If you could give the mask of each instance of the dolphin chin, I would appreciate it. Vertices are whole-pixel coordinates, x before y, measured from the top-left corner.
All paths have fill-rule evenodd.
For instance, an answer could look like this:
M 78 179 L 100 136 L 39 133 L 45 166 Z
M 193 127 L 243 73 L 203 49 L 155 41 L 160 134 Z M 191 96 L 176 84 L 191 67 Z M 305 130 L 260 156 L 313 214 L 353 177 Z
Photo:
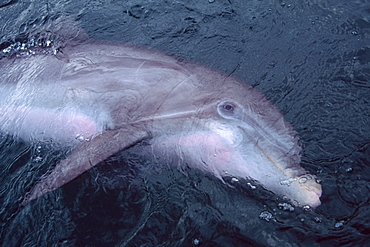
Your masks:
M 180 60 L 151 49 L 122 44 L 85 42 L 80 44 L 67 46 L 57 52 L 62 54 L 39 53 L 32 55 L 3 58 L 0 62 L 0 67 L 3 72 L 0 82 L 0 130 L 5 133 L 32 143 L 48 140 L 70 149 L 69 155 L 58 163 L 49 174 L 40 179 L 23 200 L 23 205 L 49 192 L 59 188 L 115 153 L 130 148 L 145 139 L 149 139 L 152 146 L 147 152 L 169 164 L 176 156 L 181 165 L 185 163 L 221 179 L 225 176 L 252 179 L 258 182 L 265 188 L 277 194 L 288 198 L 300 206 L 308 205 L 314 208 L 320 205 L 321 187 L 310 174 L 299 165 L 301 148 L 298 144 L 298 139 L 290 124 L 285 121 L 281 113 L 257 90 L 233 77 L 196 63 Z

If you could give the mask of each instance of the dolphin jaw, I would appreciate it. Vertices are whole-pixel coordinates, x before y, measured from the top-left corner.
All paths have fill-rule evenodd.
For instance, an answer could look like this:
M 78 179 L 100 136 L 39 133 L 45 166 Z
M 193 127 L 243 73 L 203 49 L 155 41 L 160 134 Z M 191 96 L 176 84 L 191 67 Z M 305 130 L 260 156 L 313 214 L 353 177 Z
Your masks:
M 249 136 L 245 136 L 245 131 L 231 125 L 224 125 L 218 122 L 211 122 L 208 127 L 218 138 L 220 143 L 226 144 L 223 149 L 230 148 L 227 153 L 229 158 L 221 161 L 228 163 L 226 165 L 213 158 L 214 166 L 219 166 L 213 168 L 213 173 L 218 170 L 216 177 L 225 176 L 229 176 L 239 178 L 249 178 L 257 181 L 265 188 L 279 195 L 285 196 L 300 206 L 308 206 L 314 209 L 321 204 L 320 199 L 322 192 L 320 184 L 316 182 L 316 177 L 310 174 L 299 165 L 300 158 L 298 154 L 283 153 L 274 143 L 264 141 L 258 142 L 248 141 Z

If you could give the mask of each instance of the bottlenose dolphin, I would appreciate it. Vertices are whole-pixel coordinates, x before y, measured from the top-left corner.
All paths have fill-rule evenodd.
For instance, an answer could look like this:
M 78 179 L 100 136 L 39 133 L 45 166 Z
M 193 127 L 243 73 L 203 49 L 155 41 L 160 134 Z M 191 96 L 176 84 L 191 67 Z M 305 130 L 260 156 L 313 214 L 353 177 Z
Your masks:
M 52 171 L 41 178 L 24 198 L 23 205 L 49 192 L 57 189 L 112 155 L 135 145 L 147 139 L 151 147 L 146 151 L 166 163 L 177 157 L 179 162 L 212 174 L 221 180 L 226 176 L 238 179 L 251 179 L 257 181 L 266 189 L 290 199 L 295 205 L 315 207 L 320 206 L 321 187 L 311 175 L 299 165 L 301 148 L 298 143 L 298 139 L 290 124 L 285 121 L 282 114 L 258 91 L 234 77 L 197 63 L 179 59 L 155 50 L 132 45 L 86 41 L 80 44 L 67 45 L 53 54 L 38 52 L 20 56 L 11 56 L 0 59 L 1 76 L 0 81 L 0 132 L 33 143 L 42 141 L 56 143 L 65 147 L 71 147 L 69 155 L 58 163 Z

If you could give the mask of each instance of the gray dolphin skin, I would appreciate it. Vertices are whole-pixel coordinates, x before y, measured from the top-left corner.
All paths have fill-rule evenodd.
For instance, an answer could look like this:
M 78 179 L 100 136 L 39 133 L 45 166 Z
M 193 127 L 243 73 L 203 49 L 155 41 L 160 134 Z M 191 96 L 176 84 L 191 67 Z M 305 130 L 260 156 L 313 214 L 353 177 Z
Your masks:
M 285 121 L 282 114 L 260 93 L 245 83 L 231 76 L 199 64 L 179 59 L 151 49 L 122 44 L 87 41 L 81 44 L 67 45 L 57 54 L 38 54 L 23 56 L 11 56 L 0 59 L 1 76 L 0 81 L 0 132 L 30 143 L 51 142 L 70 149 L 68 156 L 59 162 L 52 171 L 41 178 L 24 198 L 23 205 L 49 192 L 57 189 L 119 151 L 128 149 L 146 139 L 150 144 L 146 152 L 154 158 L 169 163 L 176 159 L 174 166 L 186 165 L 211 174 L 220 179 L 227 177 L 238 179 L 250 179 L 256 181 L 266 189 L 289 199 L 297 206 L 309 206 L 314 208 L 320 205 L 321 185 L 316 182 L 315 176 L 309 174 L 299 165 L 301 148 L 298 144 L 298 139 L 290 124 Z

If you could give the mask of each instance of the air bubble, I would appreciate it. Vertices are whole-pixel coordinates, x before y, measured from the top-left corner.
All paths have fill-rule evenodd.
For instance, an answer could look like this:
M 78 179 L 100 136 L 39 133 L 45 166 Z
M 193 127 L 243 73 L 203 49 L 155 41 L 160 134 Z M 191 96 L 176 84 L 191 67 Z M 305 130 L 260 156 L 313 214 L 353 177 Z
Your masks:
M 342 220 L 340 221 L 335 224 L 335 228 L 339 228 L 343 226 L 344 225 L 344 221 Z
M 82 142 L 86 140 L 84 136 L 79 134 L 76 136 L 76 140 L 80 141 L 81 142 Z
M 305 183 L 306 183 L 308 179 L 306 178 L 308 177 L 301 177 L 301 179 L 300 177 L 298 181 L 300 184 Z
M 280 184 L 283 185 L 289 186 L 296 180 L 291 178 L 289 179 L 288 179 L 280 181 Z
M 264 211 L 260 213 L 259 218 L 264 220 L 269 221 L 273 219 L 274 218 L 272 214 L 273 213 L 271 213 L 267 211 Z
M 247 184 L 250 188 L 254 190 L 255 188 L 256 190 L 256 186 L 255 186 L 248 182 Z
M 36 162 L 41 162 L 42 161 L 42 157 L 38 156 L 34 158 L 33 161 Z
M 295 210 L 293 206 L 288 203 L 279 203 L 278 206 L 279 208 L 285 211 L 288 211 L 293 212 Z
M 200 241 L 199 239 L 194 239 L 193 242 L 194 245 L 199 245 Z

